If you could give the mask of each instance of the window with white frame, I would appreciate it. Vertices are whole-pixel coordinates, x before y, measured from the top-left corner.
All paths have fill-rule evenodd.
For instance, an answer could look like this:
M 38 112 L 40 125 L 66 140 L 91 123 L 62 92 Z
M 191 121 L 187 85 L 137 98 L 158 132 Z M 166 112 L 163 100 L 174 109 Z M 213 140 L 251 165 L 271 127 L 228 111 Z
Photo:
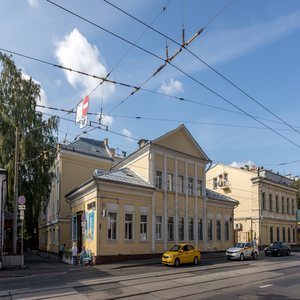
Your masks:
M 211 220 L 208 220 L 207 225 L 208 241 L 213 241 L 213 220 L 209 219 Z
M 273 211 L 273 199 L 272 194 L 269 194 L 269 210 L 272 211 Z
M 178 193 L 184 193 L 184 177 L 180 175 L 178 177 Z
M 194 218 L 189 218 L 188 223 L 188 229 L 189 237 L 189 241 L 194 241 Z
M 216 239 L 217 241 L 221 241 L 222 240 L 221 227 L 221 220 L 216 220 Z
M 203 241 L 203 219 L 198 219 L 198 239 L 199 241 Z
M 108 222 L 108 232 L 107 230 L 108 237 L 108 241 L 116 241 L 117 239 L 117 213 L 113 212 L 108 212 L 107 218 Z
M 194 195 L 193 194 L 193 178 L 189 177 L 188 180 L 188 194 Z
M 179 217 L 178 222 L 178 233 L 179 241 L 184 241 L 184 219 L 183 217 Z
M 167 189 L 168 191 L 172 191 L 174 190 L 173 185 L 173 174 L 168 173 L 167 176 Z
M 168 241 L 174 241 L 174 217 L 168 217 Z
M 217 178 L 213 178 L 213 189 L 217 189 L 218 185 L 218 179 Z
M 285 213 L 285 199 L 286 198 L 282 197 L 282 213 Z
M 162 216 L 156 216 L 156 240 L 162 240 Z
M 225 226 L 225 233 L 224 231 L 225 235 L 225 241 L 229 241 L 230 239 L 230 229 L 229 222 L 230 221 L 226 220 L 224 226 L 225 224 L 224 228 Z
M 199 179 L 197 181 L 197 194 L 198 196 L 202 196 L 202 181 L 203 180 Z
M 264 210 L 268 209 L 266 207 L 266 196 L 265 192 L 262 192 L 262 209 Z
M 125 236 L 125 241 L 133 241 L 133 214 L 130 214 L 126 213 L 125 216 L 125 226 L 124 231 L 125 229 L 124 238 Z
M 141 241 L 145 241 L 148 240 L 148 215 L 140 215 L 140 239 Z
M 277 194 L 275 198 L 276 206 L 276 212 L 279 212 L 279 197 Z
M 156 171 L 156 188 L 158 189 L 162 189 L 162 172 L 160 171 Z

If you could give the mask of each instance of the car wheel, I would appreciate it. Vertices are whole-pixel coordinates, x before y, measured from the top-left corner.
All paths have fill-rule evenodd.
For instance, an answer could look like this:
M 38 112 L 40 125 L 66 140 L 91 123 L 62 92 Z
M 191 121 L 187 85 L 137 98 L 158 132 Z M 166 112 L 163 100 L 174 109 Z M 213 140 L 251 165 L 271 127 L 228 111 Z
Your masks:
M 176 258 L 175 261 L 174 265 L 176 266 L 174 267 L 179 267 L 180 263 L 180 262 L 179 258 Z
M 291 251 L 289 250 L 288 249 L 287 255 L 289 256 Z
M 257 253 L 255 252 L 254 251 L 253 258 L 255 261 L 258 257 Z
M 244 259 L 244 255 L 245 254 L 241 253 L 240 258 L 241 261 L 245 260 Z
M 282 255 L 281 254 L 280 249 L 277 253 L 277 255 L 278 257 Z
M 199 261 L 198 257 L 196 256 L 195 255 L 194 261 L 193 261 L 195 265 L 198 265 Z

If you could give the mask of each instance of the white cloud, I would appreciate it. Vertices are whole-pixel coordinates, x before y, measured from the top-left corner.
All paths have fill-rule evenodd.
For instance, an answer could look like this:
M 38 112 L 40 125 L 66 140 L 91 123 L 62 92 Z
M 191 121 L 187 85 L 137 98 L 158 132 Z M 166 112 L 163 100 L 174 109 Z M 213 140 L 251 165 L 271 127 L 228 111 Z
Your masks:
M 58 80 L 55 80 L 55 82 L 57 86 L 61 86 L 62 82 L 60 79 L 56 79 Z
M 130 137 L 132 137 L 132 133 L 128 130 L 124 128 L 121 132 L 122 132 L 122 134 L 127 136 L 126 139 L 132 142 L 135 141 Z
M 170 95 L 172 95 L 176 93 L 177 92 L 182 92 L 184 91 L 183 84 L 180 82 L 171 78 L 169 83 L 168 84 L 164 81 L 163 81 L 161 86 L 158 92 L 164 93 Z
M 255 167 L 255 163 L 249 160 L 247 163 L 239 162 L 233 162 L 230 166 L 235 168 L 239 168 L 243 167 L 243 169 L 246 165 L 249 166 L 250 169 Z
M 31 7 L 32 5 L 33 7 L 38 5 L 38 0 L 27 0 Z
M 102 120 L 102 124 L 109 126 L 112 126 L 114 122 L 114 121 L 113 117 L 106 115 L 104 116 L 103 116 Z
M 82 34 L 75 28 L 70 34 L 65 36 L 63 40 L 55 42 L 56 48 L 55 54 L 56 58 L 62 66 L 93 75 L 101 77 L 105 77 L 108 73 L 104 65 L 103 59 L 96 46 L 92 46 Z M 74 88 L 80 87 L 84 88 L 80 96 L 83 97 L 87 94 L 90 94 L 102 80 L 97 79 L 74 72 L 64 70 L 64 72 L 68 81 Z M 90 96 L 90 98 L 97 98 L 100 100 L 104 100 L 115 91 L 115 86 L 112 84 L 106 83 L 95 90 Z

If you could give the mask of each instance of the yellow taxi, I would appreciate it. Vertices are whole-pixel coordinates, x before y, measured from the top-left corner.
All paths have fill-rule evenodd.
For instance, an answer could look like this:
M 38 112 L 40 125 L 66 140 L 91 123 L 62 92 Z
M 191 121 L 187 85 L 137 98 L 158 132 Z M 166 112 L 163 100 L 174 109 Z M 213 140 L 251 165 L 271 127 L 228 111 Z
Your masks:
M 189 244 L 176 244 L 168 251 L 163 254 L 162 259 L 162 263 L 168 265 L 175 265 L 177 268 L 180 264 L 185 263 L 194 263 L 196 266 L 199 262 L 201 257 L 200 252 L 200 250 Z

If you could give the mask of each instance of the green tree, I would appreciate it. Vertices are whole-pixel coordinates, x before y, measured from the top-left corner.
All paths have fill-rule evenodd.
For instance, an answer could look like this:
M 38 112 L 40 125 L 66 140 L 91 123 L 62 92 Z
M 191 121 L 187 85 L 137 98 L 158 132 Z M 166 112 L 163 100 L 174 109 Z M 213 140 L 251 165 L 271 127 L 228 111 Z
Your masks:
M 291 186 L 296 188 L 300 189 L 300 180 L 296 180 L 298 181 L 294 181 Z M 298 209 L 300 209 L 300 193 L 298 193 L 297 197 Z
M 26 80 L 22 74 L 21 70 L 16 68 L 15 64 L 11 57 L 0 52 L 0 68 L 1 72 L 0 77 L 0 168 L 7 169 L 9 173 L 9 188 L 8 193 L 9 205 L 8 210 L 13 211 L 15 150 L 16 128 L 18 126 L 20 131 L 19 140 L 19 151 L 20 155 L 19 170 L 19 195 L 24 195 L 26 199 L 25 224 L 24 225 L 29 235 L 33 236 L 34 228 L 38 228 L 38 222 L 41 210 L 47 205 L 51 189 L 51 183 L 54 175 L 51 171 L 51 167 L 55 159 L 57 138 L 54 137 L 54 133 L 58 131 L 58 117 L 52 117 L 45 120 L 42 113 L 36 110 L 36 105 L 40 98 L 40 85 L 35 83 L 31 78 Z

